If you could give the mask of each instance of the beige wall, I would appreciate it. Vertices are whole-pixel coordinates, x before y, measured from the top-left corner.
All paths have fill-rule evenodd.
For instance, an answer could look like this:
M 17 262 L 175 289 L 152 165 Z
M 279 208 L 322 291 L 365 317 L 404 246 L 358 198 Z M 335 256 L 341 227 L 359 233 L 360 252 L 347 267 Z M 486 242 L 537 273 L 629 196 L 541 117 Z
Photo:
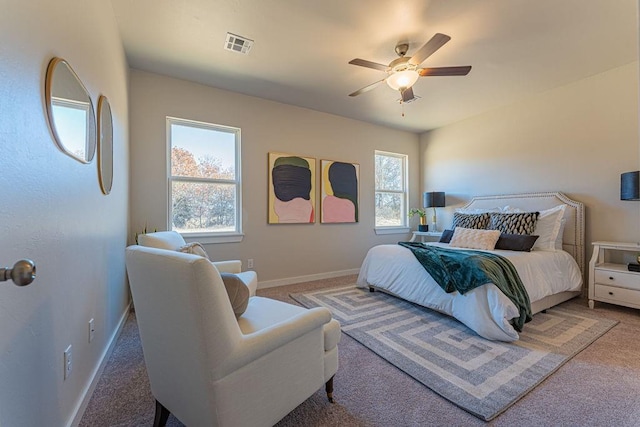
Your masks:
M 374 188 L 373 171 L 374 149 L 409 154 L 410 181 L 414 184 L 411 194 L 412 202 L 419 203 L 418 135 L 386 128 L 311 110 L 278 103 L 132 69 L 130 78 L 131 140 L 131 235 L 143 229 L 146 223 L 148 229 L 165 229 L 167 212 L 166 145 L 166 115 L 241 128 L 242 138 L 243 228 L 245 236 L 243 242 L 205 245 L 212 259 L 227 259 L 254 259 L 256 271 L 263 286 L 313 278 L 332 273 L 359 268 L 368 248 L 377 244 L 407 239 L 407 234 L 378 236 L 374 232 Z M 297 154 L 311 157 L 360 163 L 360 222 L 356 224 L 267 225 L 267 156 L 270 151 Z
M 629 64 L 531 97 L 509 107 L 483 114 L 421 135 L 420 152 L 423 172 L 421 178 L 424 191 L 446 191 L 448 204 L 462 203 L 475 195 L 505 194 L 521 192 L 560 191 L 585 204 L 587 253 L 590 257 L 591 241 L 597 240 L 640 241 L 640 202 L 620 201 L 620 176 L 622 172 L 640 169 L 638 127 L 638 62 Z M 451 208 L 446 210 L 450 219 Z
M 128 187 L 128 136 L 127 65 L 110 3 L 99 0 L 4 0 L 0 17 L 0 201 L 0 266 L 10 266 L 20 258 L 30 258 L 37 263 L 37 277 L 31 285 L 21 288 L 9 282 L 0 283 L 0 426 L 64 426 L 70 423 L 77 411 L 105 352 L 127 308 L 129 299 L 124 266 L 124 250 L 126 242 Z M 115 171 L 112 194 L 102 195 L 98 182 L 96 162 L 81 164 L 61 152 L 55 145 L 47 123 L 43 92 L 46 67 L 52 56 L 60 56 L 69 62 L 86 86 L 95 105 L 100 94 L 108 96 L 113 111 Z M 70 378 L 63 380 L 63 351 L 72 344 L 73 368 Z M 92 343 L 88 343 L 88 320 L 95 318 L 96 333 Z

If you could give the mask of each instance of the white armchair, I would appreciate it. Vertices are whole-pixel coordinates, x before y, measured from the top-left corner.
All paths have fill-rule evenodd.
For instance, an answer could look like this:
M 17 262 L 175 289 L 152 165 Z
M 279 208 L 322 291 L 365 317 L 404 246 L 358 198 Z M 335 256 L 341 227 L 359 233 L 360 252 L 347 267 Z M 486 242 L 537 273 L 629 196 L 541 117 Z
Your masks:
M 141 234 L 137 237 L 139 245 L 144 246 L 170 250 L 177 250 L 187 244 L 180 233 L 173 231 L 162 231 L 158 232 Z M 212 261 L 220 273 L 229 273 L 236 274 L 241 281 L 249 288 L 251 296 L 255 296 L 258 283 L 256 271 L 241 271 L 241 260 L 231 260 L 229 261 Z
M 154 426 L 163 426 L 171 412 L 187 426 L 271 426 L 326 384 L 326 391 L 331 401 L 334 377 L 338 367 L 338 342 L 341 334 L 339 324 L 325 308 L 308 309 L 261 297 L 250 297 L 247 309 L 239 318 L 235 317 L 219 272 L 212 263 L 200 256 L 169 250 L 131 245 L 126 251 L 126 265 L 138 323 L 144 355 L 152 392 L 156 400 L 156 414 Z

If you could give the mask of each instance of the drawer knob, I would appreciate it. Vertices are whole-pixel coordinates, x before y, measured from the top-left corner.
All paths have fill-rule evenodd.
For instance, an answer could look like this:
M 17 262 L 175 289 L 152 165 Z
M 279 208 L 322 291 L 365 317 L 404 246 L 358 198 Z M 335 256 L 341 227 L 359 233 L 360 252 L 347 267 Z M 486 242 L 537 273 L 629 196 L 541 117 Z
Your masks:
M 609 280 L 614 280 L 614 277 L 611 277 L 610 275 Z
M 613 292 L 609 292 L 608 291 L 609 295 L 613 296 Z

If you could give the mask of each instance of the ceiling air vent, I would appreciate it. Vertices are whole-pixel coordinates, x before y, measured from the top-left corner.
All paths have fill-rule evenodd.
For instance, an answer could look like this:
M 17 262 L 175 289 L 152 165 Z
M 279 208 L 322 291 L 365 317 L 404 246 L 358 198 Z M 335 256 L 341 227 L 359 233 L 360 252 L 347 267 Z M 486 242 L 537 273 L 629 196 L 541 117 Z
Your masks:
M 254 41 L 231 33 L 227 33 L 224 48 L 227 50 L 247 55 L 252 46 Z

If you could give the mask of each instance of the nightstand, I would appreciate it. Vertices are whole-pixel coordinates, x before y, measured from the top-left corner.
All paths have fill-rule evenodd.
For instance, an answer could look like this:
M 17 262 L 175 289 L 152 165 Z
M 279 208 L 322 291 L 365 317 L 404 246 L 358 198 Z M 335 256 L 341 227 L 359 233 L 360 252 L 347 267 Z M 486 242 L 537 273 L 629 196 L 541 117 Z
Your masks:
M 640 273 L 629 271 L 626 264 L 619 262 L 611 262 L 610 258 L 617 253 L 619 258 L 623 257 L 625 252 L 633 252 L 633 262 L 636 262 L 636 256 L 640 251 L 640 245 L 636 243 L 627 243 L 598 241 L 593 243 L 593 254 L 589 264 L 589 286 L 588 290 L 589 306 L 593 310 L 595 300 L 634 308 L 640 308 Z
M 418 237 L 420 242 L 431 241 L 438 241 L 440 238 L 443 232 L 433 231 L 422 232 L 418 231 L 413 231 L 413 235 L 411 239 L 409 240 L 412 242 L 417 241 Z

